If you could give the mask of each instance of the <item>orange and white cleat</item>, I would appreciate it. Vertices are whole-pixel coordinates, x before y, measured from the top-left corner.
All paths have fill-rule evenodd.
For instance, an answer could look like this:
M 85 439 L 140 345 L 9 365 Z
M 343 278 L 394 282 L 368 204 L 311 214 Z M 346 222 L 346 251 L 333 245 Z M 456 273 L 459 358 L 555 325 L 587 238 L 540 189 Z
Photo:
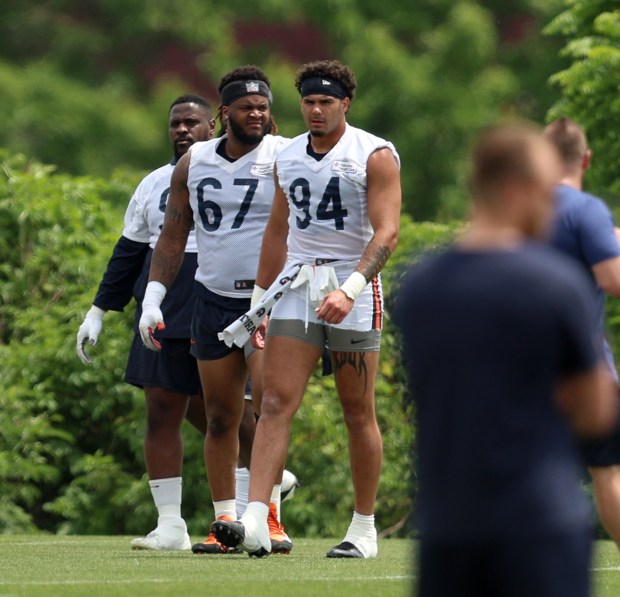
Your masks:
M 269 508 L 268 520 L 269 534 L 271 542 L 271 553 L 289 554 L 293 547 L 292 542 L 285 531 L 284 527 L 277 516 L 277 510 L 275 504 L 270 503 Z

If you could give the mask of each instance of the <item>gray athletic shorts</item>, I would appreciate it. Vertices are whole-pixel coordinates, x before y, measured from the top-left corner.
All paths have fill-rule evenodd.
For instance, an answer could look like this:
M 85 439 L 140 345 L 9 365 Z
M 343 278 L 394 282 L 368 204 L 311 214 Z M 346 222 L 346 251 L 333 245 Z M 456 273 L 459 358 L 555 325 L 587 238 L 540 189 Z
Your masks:
M 380 348 L 381 334 L 380 330 L 359 331 L 342 329 L 326 324 L 313 323 L 309 322 L 306 331 L 305 321 L 285 319 L 271 319 L 268 325 L 267 336 L 284 336 L 294 338 L 317 346 L 322 349 L 326 347 L 329 351 L 344 352 L 378 352 Z
M 383 321 L 383 298 L 380 275 L 369 282 L 356 300 L 352 309 L 340 324 L 328 324 L 317 318 L 315 310 L 317 305 L 309 301 L 307 289 L 304 285 L 295 289 L 288 289 L 273 307 L 266 336 L 286 336 L 298 339 L 322 348 L 327 347 L 329 351 L 348 352 L 376 352 L 380 350 L 381 333 Z M 340 285 L 351 274 L 351 267 L 346 265 L 334 267 Z

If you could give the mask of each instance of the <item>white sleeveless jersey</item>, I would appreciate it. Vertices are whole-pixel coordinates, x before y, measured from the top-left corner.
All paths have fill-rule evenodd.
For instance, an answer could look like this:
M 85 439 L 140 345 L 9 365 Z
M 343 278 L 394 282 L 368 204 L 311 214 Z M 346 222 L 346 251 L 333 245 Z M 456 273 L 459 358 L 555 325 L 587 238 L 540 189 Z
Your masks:
M 194 214 L 198 252 L 198 268 L 195 279 L 211 291 L 219 295 L 237 298 L 250 298 L 257 271 L 262 239 L 273 201 L 275 186 L 273 173 L 276 151 L 289 140 L 279 136 L 266 135 L 258 147 L 232 163 L 215 152 L 222 138 L 196 143 L 191 147 L 188 180 L 191 206 Z
M 163 226 L 165 211 L 170 189 L 170 180 L 174 168 L 174 164 L 167 164 L 150 173 L 140 183 L 136 189 L 129 203 L 125 214 L 123 236 L 137 242 L 148 243 L 153 249 L 159 237 Z M 189 235 L 185 251 L 189 253 L 197 253 L 195 233 L 192 229 Z
M 334 148 L 319 161 L 307 154 L 309 134 L 305 133 L 293 139 L 277 156 L 277 171 L 279 183 L 288 199 L 289 208 L 288 259 L 313 264 L 316 259 L 329 259 L 358 262 L 374 233 L 368 217 L 367 200 L 367 179 L 366 164 L 371 154 L 379 148 L 389 148 L 399 162 L 398 155 L 393 145 L 387 141 L 347 124 L 345 132 Z

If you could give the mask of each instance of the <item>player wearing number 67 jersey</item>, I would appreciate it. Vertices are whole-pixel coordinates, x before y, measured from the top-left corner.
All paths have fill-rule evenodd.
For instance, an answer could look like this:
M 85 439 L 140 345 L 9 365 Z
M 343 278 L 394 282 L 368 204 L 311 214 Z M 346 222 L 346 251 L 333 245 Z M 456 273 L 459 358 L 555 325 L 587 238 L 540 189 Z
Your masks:
M 356 87 L 354 75 L 346 66 L 334 61 L 320 61 L 303 66 L 295 81 L 301 96 L 301 111 L 310 132 L 296 138 L 278 153 L 276 164 L 278 186 L 270 219 L 264 236 L 257 278 L 258 309 L 273 299 L 275 289 L 271 287 L 260 301 L 259 292 L 292 277 L 280 272 L 297 271 L 297 278 L 274 304 L 265 339 L 264 321 L 253 336 L 255 347 L 266 346 L 263 370 L 263 407 L 253 445 L 249 503 L 242 520 L 231 523 L 216 521 L 212 527 L 220 542 L 241 547 L 252 554 L 263 555 L 269 548 L 267 505 L 271 485 L 285 458 L 291 420 L 298 408 L 310 376 L 325 345 L 330 349 L 338 393 L 348 431 L 351 470 L 355 496 L 355 511 L 344 541 L 328 552 L 327 557 L 366 558 L 377 556 L 374 508 L 379 481 L 383 446 L 374 411 L 374 390 L 382 321 L 381 281 L 378 274 L 397 244 L 401 199 L 398 155 L 391 143 L 348 125 L 345 119 Z
M 262 353 L 253 350 L 249 342 L 243 349 L 228 346 L 218 339 L 218 333 L 248 309 L 254 285 L 262 236 L 268 219 L 275 191 L 273 173 L 276 151 L 288 140 L 268 134 L 276 129 L 271 114 L 272 97 L 267 76 L 257 67 L 247 66 L 236 69 L 224 76 L 219 85 L 221 104 L 218 114 L 226 132 L 221 138 L 196 144 L 179 161 L 172 175 L 171 189 L 162 232 L 154 251 L 147 290 L 143 303 L 143 313 L 139 328 L 145 345 L 155 350 L 159 349 L 152 331 L 164 324 L 159 304 L 174 280 L 190 229 L 194 224 L 198 254 L 196 281 L 197 300 L 192 323 L 192 353 L 197 359 L 205 402 L 208 426 L 205 444 L 205 460 L 216 519 L 236 519 L 235 502 L 235 466 L 239 449 L 238 432 L 243 409 L 246 380 L 250 372 L 255 412 L 260 413 Z M 280 485 L 273 480 L 270 492 L 272 499 L 270 525 L 273 550 L 288 553 L 293 546 L 279 522 Z M 210 534 L 205 541 L 191 547 L 195 553 L 221 553 L 227 551 Z

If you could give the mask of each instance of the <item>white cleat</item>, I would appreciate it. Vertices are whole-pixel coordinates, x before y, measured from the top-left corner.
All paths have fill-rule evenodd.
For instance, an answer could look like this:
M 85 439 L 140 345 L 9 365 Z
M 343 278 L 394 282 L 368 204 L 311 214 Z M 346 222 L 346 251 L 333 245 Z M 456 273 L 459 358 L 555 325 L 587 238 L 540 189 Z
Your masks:
M 146 537 L 133 539 L 131 542 L 131 548 L 135 550 L 191 550 L 191 541 L 187 531 L 180 534 L 157 528 L 149 533 Z
M 300 486 L 296 475 L 291 472 L 285 469 L 283 472 L 281 487 L 281 501 L 283 502 L 292 499 L 294 495 L 296 488 Z

